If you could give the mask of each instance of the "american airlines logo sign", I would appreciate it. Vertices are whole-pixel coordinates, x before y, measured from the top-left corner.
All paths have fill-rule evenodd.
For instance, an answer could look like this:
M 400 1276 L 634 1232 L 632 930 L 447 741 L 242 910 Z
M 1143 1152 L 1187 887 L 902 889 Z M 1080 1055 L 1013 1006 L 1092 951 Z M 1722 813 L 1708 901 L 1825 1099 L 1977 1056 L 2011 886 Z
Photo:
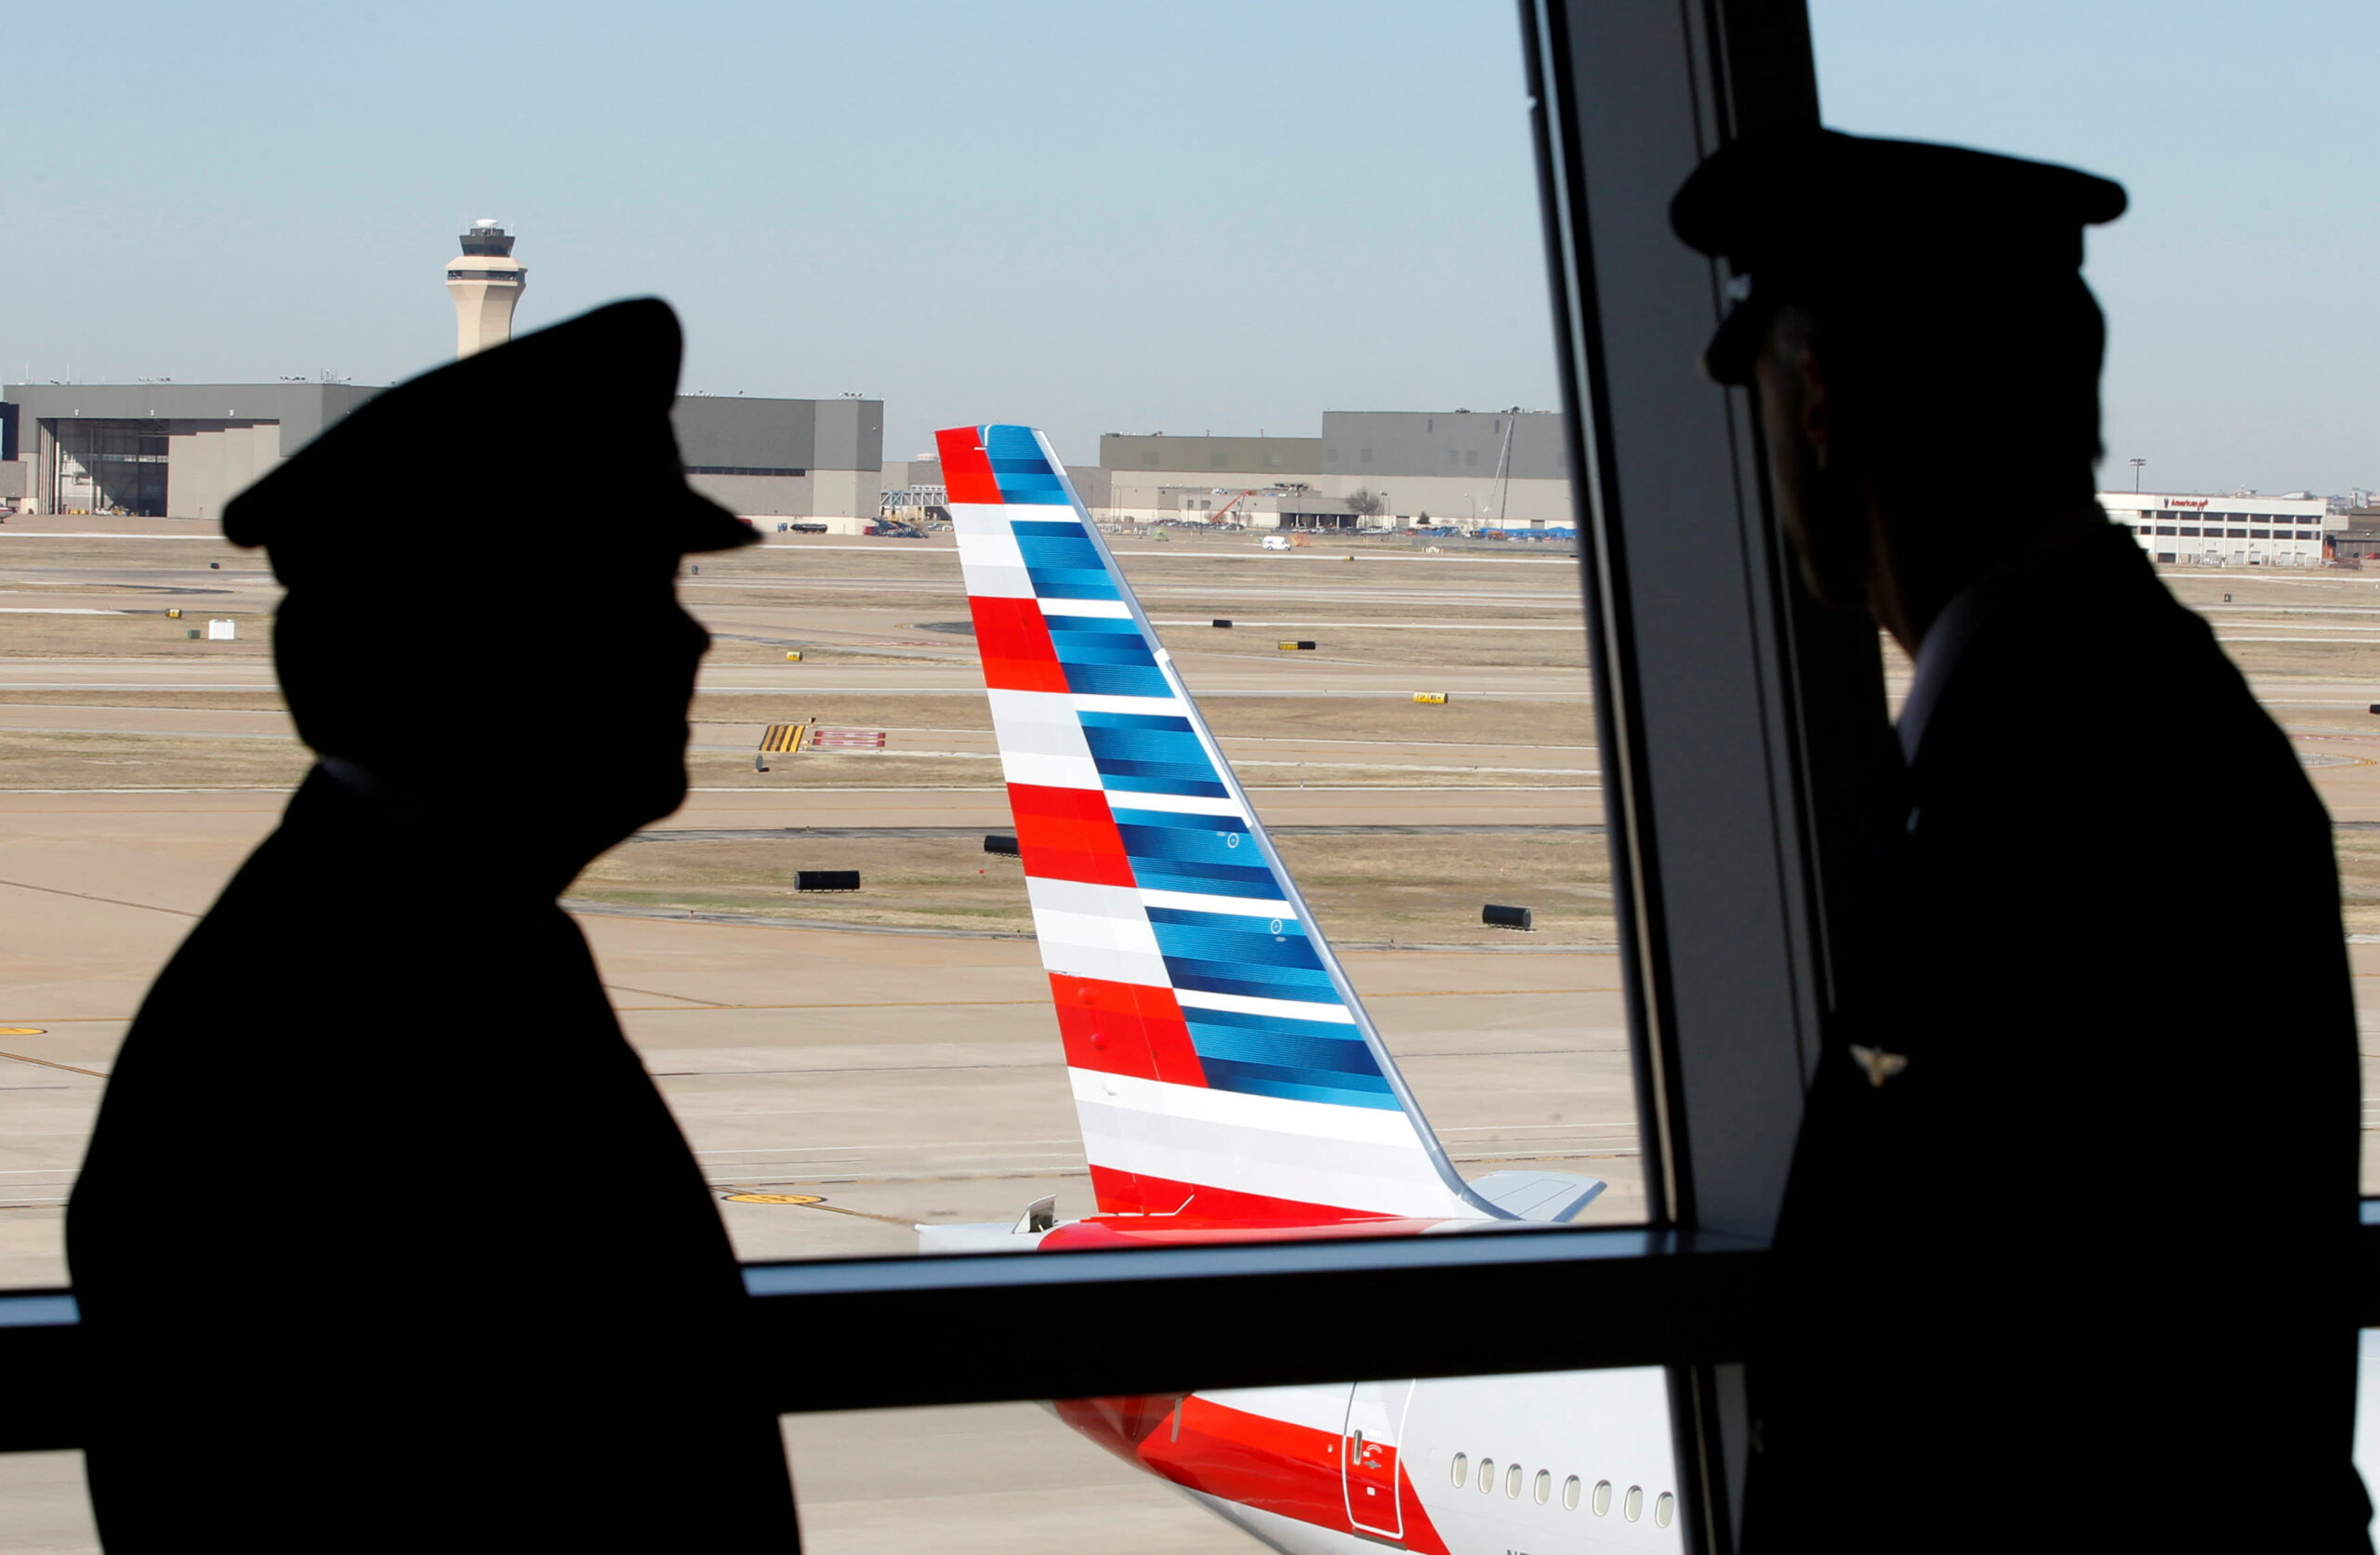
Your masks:
M 2209 499 L 2202 498 L 2195 499 L 2171 498 L 2167 499 L 2167 506 L 2178 508 L 2205 508 L 2209 504 Z

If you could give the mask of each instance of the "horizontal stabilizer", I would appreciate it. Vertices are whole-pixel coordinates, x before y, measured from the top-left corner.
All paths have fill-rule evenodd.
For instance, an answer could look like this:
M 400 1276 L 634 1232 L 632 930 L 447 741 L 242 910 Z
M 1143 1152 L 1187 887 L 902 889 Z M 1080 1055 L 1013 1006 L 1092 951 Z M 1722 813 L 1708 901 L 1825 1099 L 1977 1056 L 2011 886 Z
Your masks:
M 1509 1170 L 1486 1174 L 1468 1182 L 1469 1191 L 1485 1201 L 1524 1220 L 1551 1223 L 1567 1222 L 1604 1192 L 1607 1184 L 1601 1180 L 1571 1174 L 1527 1170 Z

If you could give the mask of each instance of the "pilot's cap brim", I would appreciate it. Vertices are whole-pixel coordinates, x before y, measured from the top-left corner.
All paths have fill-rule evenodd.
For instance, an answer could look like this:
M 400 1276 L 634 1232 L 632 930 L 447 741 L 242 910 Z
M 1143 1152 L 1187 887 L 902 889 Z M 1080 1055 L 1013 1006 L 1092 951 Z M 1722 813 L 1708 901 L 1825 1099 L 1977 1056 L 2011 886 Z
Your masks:
M 1701 365 L 1707 376 L 1723 385 L 1750 387 L 1754 381 L 1756 362 L 1765 336 L 1772 310 L 1765 300 L 1746 296 L 1734 302 L 1701 353 Z
M 1747 292 L 1737 300 L 1704 350 L 1705 370 L 1721 383 L 1748 383 L 1773 310 L 1782 302 L 1805 303 L 1892 327 L 1921 324 L 1924 312 L 1950 308 L 1968 287 L 2017 293 L 2072 282 L 2082 263 L 2083 228 L 2113 220 L 2126 208 L 2122 186 L 2077 169 L 1950 146 L 1864 138 L 1816 129 L 1739 139 L 1706 159 L 1679 190 L 1670 207 L 1673 231 L 1698 252 L 1726 259 Z

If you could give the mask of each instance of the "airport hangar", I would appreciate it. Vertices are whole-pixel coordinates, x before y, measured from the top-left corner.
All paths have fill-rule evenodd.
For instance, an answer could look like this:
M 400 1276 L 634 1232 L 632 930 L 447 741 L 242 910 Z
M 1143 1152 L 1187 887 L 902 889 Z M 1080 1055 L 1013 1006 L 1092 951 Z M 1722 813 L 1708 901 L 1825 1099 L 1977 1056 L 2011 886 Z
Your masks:
M 1336 529 L 1446 523 L 1463 529 L 1559 530 L 1574 526 L 1563 415 L 1557 412 L 1325 412 L 1321 437 L 1104 434 L 1097 467 L 1068 469 L 1086 506 L 1102 521 L 1130 523 L 1230 521 L 1259 528 Z M 888 464 L 883 474 L 887 491 L 931 492 L 941 484 L 938 463 L 929 458 Z M 1367 516 L 1350 503 L 1365 493 L 1379 500 L 1379 513 Z
M 1339 529 L 1447 523 L 1462 530 L 1549 531 L 1575 525 L 1563 417 L 1558 412 L 1326 412 L 1321 437 L 1104 435 L 1098 467 L 1069 470 L 1087 507 L 1102 521 L 1129 523 L 1234 521 L 1256 529 Z M 2303 492 L 2286 495 L 2100 492 L 2100 506 L 2160 565 L 2320 567 L 2332 554 L 2380 557 L 2380 507 L 2363 512 L 2360 528 L 2327 500 Z M 924 459 L 885 466 L 885 486 L 938 493 L 939 466 Z M 1368 515 L 1353 500 L 1364 492 L 1378 499 L 1379 512 Z M 1976 531 L 1977 544 L 1995 544 L 1987 532 Z
M 31 512 L 102 513 L 215 520 L 230 498 L 379 391 L 377 388 L 333 383 L 284 382 L 240 385 L 152 384 L 0 386 L 0 496 Z M 878 514 L 882 466 L 882 402 L 861 398 L 807 400 L 700 395 L 679 397 L 671 415 L 691 484 L 730 509 L 769 527 L 769 519 L 825 522 L 832 532 L 856 533 Z M 418 473 L 426 501 L 438 495 L 436 449 L 425 449 Z
M 1256 493 L 1231 509 L 1237 521 L 1270 528 L 1265 495 L 1282 485 L 1304 485 L 1317 497 L 1358 500 L 1367 493 L 1381 504 L 1374 522 L 1452 524 L 1461 528 L 1562 529 L 1574 525 L 1564 415 L 1551 411 L 1326 411 L 1319 438 L 1104 435 L 1100 451 L 1110 514 L 1126 521 L 1150 522 L 1159 518 L 1210 519 L 1238 491 Z M 1363 515 L 1353 513 L 1334 523 L 1292 503 L 1279 527 L 1355 527 Z
M 2170 564 L 2319 567 L 2324 564 L 2327 549 L 2336 552 L 2351 525 L 2347 512 L 2331 510 L 2328 500 L 2302 493 L 2286 497 L 2149 493 L 2100 493 L 2098 500 L 2112 521 L 2126 528 L 2156 563 Z

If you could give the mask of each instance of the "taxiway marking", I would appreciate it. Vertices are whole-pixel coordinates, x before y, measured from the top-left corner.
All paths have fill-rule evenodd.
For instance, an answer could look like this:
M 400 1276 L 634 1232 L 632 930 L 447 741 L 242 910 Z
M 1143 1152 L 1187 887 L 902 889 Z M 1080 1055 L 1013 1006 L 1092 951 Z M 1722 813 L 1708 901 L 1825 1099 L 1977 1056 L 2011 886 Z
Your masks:
M 24 1063 L 55 1069 L 103 1079 L 110 1078 L 108 1074 L 19 1054 L 0 1052 L 0 1059 L 11 1059 Z

